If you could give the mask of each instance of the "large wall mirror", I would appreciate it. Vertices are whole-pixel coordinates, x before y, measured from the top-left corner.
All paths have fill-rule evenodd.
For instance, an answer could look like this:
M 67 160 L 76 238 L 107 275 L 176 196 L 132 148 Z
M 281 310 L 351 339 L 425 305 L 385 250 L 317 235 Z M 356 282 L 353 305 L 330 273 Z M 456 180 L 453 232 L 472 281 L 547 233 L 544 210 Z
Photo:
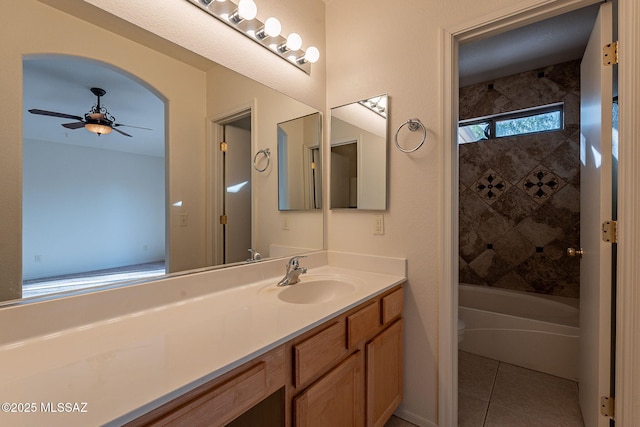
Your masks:
M 2 252 L 16 255 L 0 261 L 0 302 L 82 289 L 85 285 L 74 285 L 72 278 L 153 265 L 153 277 L 248 261 L 251 249 L 260 253 L 262 259 L 323 249 L 323 220 L 321 212 L 282 212 L 278 210 L 277 146 L 278 125 L 300 117 L 320 117 L 318 110 L 197 55 L 154 40 L 154 50 L 129 37 L 106 30 L 36 1 L 19 2 L 6 11 L 13 42 L 0 52 L 3 71 L 0 85 L 9 102 L 1 108 L 24 121 L 4 121 L 0 194 L 5 217 L 0 229 Z M 222 222 L 226 195 L 243 193 L 251 210 L 240 226 L 248 237 L 235 260 L 224 255 L 224 227 L 238 226 L 240 219 L 229 216 Z M 100 135 L 88 132 L 82 119 L 99 100 L 120 125 Z M 219 139 L 238 131 L 244 142 L 228 141 L 229 150 L 242 146 L 238 167 L 226 164 L 227 172 L 242 168 L 248 171 L 242 178 L 223 173 Z M 260 173 L 252 166 L 256 153 L 267 148 L 271 154 L 271 164 Z M 78 281 L 91 284 L 137 279 L 135 273 L 98 282 Z M 290 181 L 305 179 L 303 172 L 297 177 L 291 169 Z M 49 36 L 33 37 L 34 26 Z M 91 88 L 101 88 L 106 92 L 99 98 Z M 318 125 L 315 148 L 321 152 Z M 41 284 L 59 277 L 57 285 Z M 17 197 L 12 186 L 23 188 Z M 99 46 L 86 40 L 100 40 Z
M 321 151 L 322 125 L 320 112 L 297 118 L 278 124 L 278 196 L 278 205 L 280 211 L 293 210 L 311 210 L 322 209 L 322 172 Z
M 385 210 L 387 206 L 387 125 L 388 99 L 387 95 L 381 95 L 331 109 L 331 130 L 330 139 L 331 149 L 330 170 L 331 209 L 345 208 L 350 209 Z

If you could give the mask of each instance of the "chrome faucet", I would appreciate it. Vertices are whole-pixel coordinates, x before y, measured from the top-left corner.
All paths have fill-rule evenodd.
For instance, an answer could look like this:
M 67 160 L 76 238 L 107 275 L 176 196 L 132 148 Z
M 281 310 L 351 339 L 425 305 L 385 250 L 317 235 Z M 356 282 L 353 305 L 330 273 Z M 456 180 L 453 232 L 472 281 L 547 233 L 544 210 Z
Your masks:
M 290 259 L 287 264 L 285 276 L 278 282 L 278 286 L 283 286 L 292 285 L 298 283 L 300 274 L 303 274 L 307 272 L 307 269 L 299 266 L 299 259 L 306 256 L 295 256 Z
M 247 262 L 256 262 L 260 260 L 261 258 L 261 254 L 255 250 L 250 248 L 250 249 L 247 250 L 250 252 L 250 258 L 245 261 Z

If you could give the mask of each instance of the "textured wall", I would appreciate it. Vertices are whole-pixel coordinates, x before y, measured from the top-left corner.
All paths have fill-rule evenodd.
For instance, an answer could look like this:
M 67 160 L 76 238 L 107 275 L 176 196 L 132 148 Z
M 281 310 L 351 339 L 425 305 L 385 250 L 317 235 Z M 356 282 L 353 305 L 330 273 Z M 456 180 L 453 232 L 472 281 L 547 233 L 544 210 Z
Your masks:
M 579 60 L 461 88 L 460 93 L 460 116 L 462 120 L 564 101 L 565 130 L 482 141 L 460 145 L 460 282 L 570 297 L 579 297 L 579 259 L 566 256 L 567 247 L 579 247 L 580 194 L 579 133 Z

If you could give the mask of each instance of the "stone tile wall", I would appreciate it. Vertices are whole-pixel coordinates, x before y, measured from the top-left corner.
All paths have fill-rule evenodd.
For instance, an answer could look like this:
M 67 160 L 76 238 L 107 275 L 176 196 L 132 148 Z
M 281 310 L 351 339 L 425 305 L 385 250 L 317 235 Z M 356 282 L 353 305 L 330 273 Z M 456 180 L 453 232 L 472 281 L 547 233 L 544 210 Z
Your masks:
M 459 157 L 460 183 L 460 282 L 579 298 L 579 259 L 567 257 L 566 252 L 567 247 L 579 247 L 580 194 L 579 133 L 579 75 L 580 65 L 579 60 L 561 64 L 463 88 L 460 91 L 460 119 L 462 120 L 564 101 L 564 130 L 489 140 L 461 145 Z

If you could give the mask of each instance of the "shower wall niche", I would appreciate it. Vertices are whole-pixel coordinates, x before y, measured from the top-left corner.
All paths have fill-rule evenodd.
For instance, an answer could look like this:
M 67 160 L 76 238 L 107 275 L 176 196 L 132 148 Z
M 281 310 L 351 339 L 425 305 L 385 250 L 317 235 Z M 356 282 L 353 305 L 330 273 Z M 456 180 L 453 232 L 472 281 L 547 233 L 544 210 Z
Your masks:
M 579 247 L 580 211 L 580 131 L 579 126 L 580 104 L 580 61 L 577 60 L 465 87 L 460 89 L 460 121 L 560 102 L 564 103 L 564 130 L 485 140 L 459 145 L 460 191 L 460 282 L 546 294 L 579 298 L 579 259 L 568 257 L 565 250 L 569 247 Z

